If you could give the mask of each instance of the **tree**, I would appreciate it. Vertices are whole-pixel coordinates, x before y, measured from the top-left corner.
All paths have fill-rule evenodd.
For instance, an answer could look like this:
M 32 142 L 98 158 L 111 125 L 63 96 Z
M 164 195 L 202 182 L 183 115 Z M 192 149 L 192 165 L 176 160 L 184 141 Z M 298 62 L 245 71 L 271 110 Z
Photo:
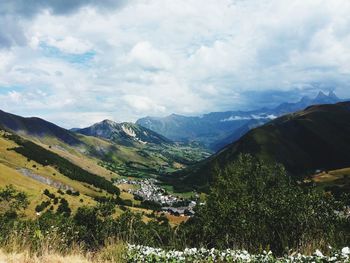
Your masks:
M 19 212 L 27 208 L 29 204 L 29 202 L 27 196 L 24 192 L 17 191 L 12 185 L 9 185 L 4 188 L 0 190 L 0 214 L 9 216 L 13 217 L 17 217 Z
M 71 208 L 70 210 L 68 202 L 65 198 L 61 199 L 60 204 L 57 209 L 56 213 L 59 214 L 61 214 L 67 217 L 69 217 L 71 213 Z
M 307 188 L 297 184 L 288 177 L 284 168 L 277 164 L 269 164 L 258 160 L 249 155 L 241 155 L 235 162 L 224 170 L 216 169 L 214 183 L 205 205 L 199 206 L 194 217 L 186 223 L 189 239 L 207 246 L 222 248 L 242 247 L 254 250 L 260 247 L 271 248 L 278 253 L 282 253 L 291 248 L 297 248 L 311 241 L 327 240 L 334 231 L 339 218 L 334 211 L 340 209 L 332 196 L 312 187 Z

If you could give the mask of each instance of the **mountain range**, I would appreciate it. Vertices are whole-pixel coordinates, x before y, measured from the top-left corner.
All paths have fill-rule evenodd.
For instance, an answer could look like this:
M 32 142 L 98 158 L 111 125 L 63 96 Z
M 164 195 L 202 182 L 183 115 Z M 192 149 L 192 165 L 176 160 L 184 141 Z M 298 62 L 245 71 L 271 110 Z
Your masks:
M 338 169 L 350 166 L 350 102 L 343 102 L 335 104 L 329 104 L 309 106 L 304 110 L 282 116 L 271 121 L 270 122 L 249 131 L 235 142 L 227 146 L 211 157 L 196 165 L 182 171 L 176 176 L 181 178 L 182 183 L 189 185 L 206 186 L 211 180 L 214 167 L 224 169 L 231 163 L 241 154 L 248 153 L 256 157 L 269 162 L 277 162 L 283 164 L 288 172 L 293 176 L 297 178 L 304 178 L 317 172 Z
M 213 151 L 217 151 L 226 145 L 236 140 L 252 128 L 259 126 L 285 114 L 304 109 L 308 106 L 320 104 L 330 104 L 344 101 L 337 97 L 335 93 L 330 91 L 328 95 L 320 91 L 318 95 L 314 98 L 304 97 L 299 101 L 294 103 L 283 103 L 273 109 L 265 108 L 249 111 L 237 111 L 215 112 L 209 113 L 202 116 L 193 116 L 191 117 L 173 114 L 166 117 L 147 117 L 139 119 L 136 123 L 160 134 L 172 140 L 185 142 L 192 141 L 198 141 Z
M 0 111 L 0 127 L 23 137 L 33 142 L 47 147 L 50 146 L 50 151 L 54 151 L 73 161 L 78 165 L 81 163 L 81 159 L 89 159 L 99 163 L 118 175 L 151 176 L 157 176 L 166 172 L 171 172 L 209 156 L 208 152 L 197 145 L 182 144 L 176 143 L 155 132 L 136 124 L 130 123 L 117 123 L 109 120 L 105 120 L 86 128 L 67 130 L 45 120 L 35 117 L 27 118 L 2 111 Z
M 225 169 L 241 154 L 248 153 L 267 162 L 277 162 L 283 164 L 292 178 L 303 179 L 318 172 L 350 167 L 350 102 L 335 102 L 340 100 L 332 93 L 326 95 L 321 93 L 313 100 L 304 98 L 297 103 L 285 103 L 274 109 L 268 109 L 246 112 L 237 112 L 211 113 L 201 117 L 187 117 L 171 114 L 168 126 L 172 127 L 177 119 L 178 129 L 187 123 L 183 134 L 189 134 L 194 138 L 210 138 L 218 144 L 214 147 L 221 150 L 212 155 L 198 144 L 194 143 L 175 142 L 156 132 L 137 124 L 105 120 L 85 128 L 68 130 L 42 119 L 34 117 L 27 118 L 0 111 L 0 186 L 7 184 L 14 184 L 22 189 L 30 189 L 33 197 L 39 196 L 34 203 L 42 201 L 40 193 L 46 188 L 53 190 L 57 185 L 80 192 L 86 202 L 93 202 L 92 197 L 118 193 L 118 189 L 112 183 L 117 178 L 157 178 L 181 191 L 196 189 L 203 190 L 207 189 L 213 177 L 213 168 Z M 342 171 L 337 178 L 341 188 L 345 181 L 349 190 L 350 186 Z M 70 201 L 78 208 L 81 201 L 72 197 Z M 286 112 L 306 106 L 305 109 L 286 114 Z M 202 129 L 202 134 L 197 131 L 192 128 Z M 214 134 L 219 136 L 215 141 Z M 326 102 L 329 104 L 317 104 Z

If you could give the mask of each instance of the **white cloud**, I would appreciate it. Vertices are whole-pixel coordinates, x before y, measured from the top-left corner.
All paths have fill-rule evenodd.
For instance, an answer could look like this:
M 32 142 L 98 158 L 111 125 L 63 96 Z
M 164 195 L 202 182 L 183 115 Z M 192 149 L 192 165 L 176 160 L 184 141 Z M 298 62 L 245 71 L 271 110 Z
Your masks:
M 92 45 L 87 41 L 85 41 L 69 36 L 59 39 L 49 38 L 46 43 L 51 46 L 55 47 L 61 50 L 62 52 L 74 54 L 81 54 L 89 51 L 92 49 Z
M 37 12 L 36 16 L 16 16 L 17 25 L 0 31 L 5 32 L 7 49 L 0 49 L 0 86 L 23 88 L 14 91 L 21 95 L 19 102 L 7 103 L 9 92 L 0 96 L 4 109 L 18 113 L 45 116 L 67 126 L 79 122 L 80 117 L 94 114 L 95 118 L 109 117 L 119 121 L 133 120 L 146 115 L 164 115 L 172 113 L 197 114 L 212 111 L 257 107 L 255 98 L 245 96 L 248 91 L 264 92 L 272 90 L 289 91 L 297 87 L 302 94 L 315 92 L 320 87 L 333 88 L 341 97 L 350 97 L 349 85 L 350 81 L 350 2 L 346 0 L 297 0 L 292 2 L 276 0 L 233 1 L 229 0 L 161 0 L 133 0 L 120 9 L 100 10 L 98 3 L 58 15 L 54 12 Z M 41 43 L 57 48 L 64 56 L 44 53 Z M 88 51 L 94 51 L 94 58 L 86 62 L 83 56 Z M 0 13 L 0 19 L 12 21 L 15 17 L 3 17 Z M 74 111 L 77 117 L 72 121 Z
M 127 62 L 138 64 L 146 69 L 170 69 L 172 63 L 169 57 L 164 53 L 156 49 L 147 41 L 143 41 L 138 43 L 134 46 L 130 52 L 127 57 Z
M 164 112 L 166 108 L 164 106 L 156 104 L 156 103 L 149 98 L 135 95 L 125 95 L 123 98 L 128 104 L 130 107 L 140 112 L 147 112 L 158 113 L 162 113 Z

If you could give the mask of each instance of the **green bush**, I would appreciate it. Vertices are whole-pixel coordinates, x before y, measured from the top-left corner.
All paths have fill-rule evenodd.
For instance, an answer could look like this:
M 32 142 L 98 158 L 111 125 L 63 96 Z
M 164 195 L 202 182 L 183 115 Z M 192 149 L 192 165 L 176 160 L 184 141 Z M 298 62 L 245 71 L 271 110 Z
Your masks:
M 205 204 L 198 207 L 196 214 L 186 225 L 185 229 L 191 245 L 205 244 L 211 247 L 222 248 L 243 247 L 254 251 L 260 247 L 270 248 L 277 253 L 281 253 L 307 245 L 312 242 L 320 244 L 326 242 L 333 243 L 339 233 L 336 228 L 346 219 L 335 212 L 342 210 L 342 206 L 330 195 L 312 187 L 304 187 L 294 182 L 288 177 L 284 168 L 280 165 L 272 165 L 259 161 L 248 155 L 239 156 L 237 161 L 223 171 L 217 169 L 215 181 Z

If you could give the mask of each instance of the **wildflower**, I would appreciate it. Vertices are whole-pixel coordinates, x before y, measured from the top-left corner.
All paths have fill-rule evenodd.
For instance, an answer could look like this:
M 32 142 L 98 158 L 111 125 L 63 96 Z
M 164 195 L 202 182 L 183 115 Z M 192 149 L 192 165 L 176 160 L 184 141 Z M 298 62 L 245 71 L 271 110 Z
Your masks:
M 321 251 L 317 249 L 314 254 L 316 256 L 322 258 L 323 256 L 322 252 Z
M 343 255 L 349 255 L 350 254 L 350 250 L 349 247 L 344 247 L 341 251 Z

